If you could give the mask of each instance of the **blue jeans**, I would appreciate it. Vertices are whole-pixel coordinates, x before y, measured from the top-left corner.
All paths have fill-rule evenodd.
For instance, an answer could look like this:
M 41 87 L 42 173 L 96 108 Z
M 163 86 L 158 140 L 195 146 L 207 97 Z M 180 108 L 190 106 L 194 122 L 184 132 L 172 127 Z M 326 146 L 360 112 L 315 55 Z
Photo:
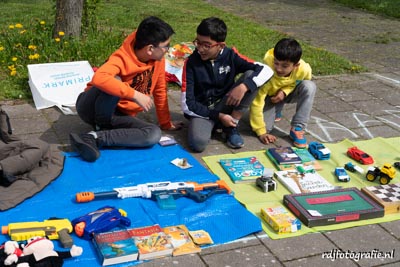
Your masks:
M 309 80 L 302 80 L 295 88 L 283 101 L 276 104 L 272 104 L 269 96 L 266 97 L 263 113 L 264 111 L 264 120 L 267 126 L 267 131 L 269 132 L 273 129 L 274 125 L 275 117 L 277 111 L 282 111 L 283 107 L 285 103 L 297 103 L 296 107 L 296 111 L 291 121 L 291 126 L 294 127 L 298 126 L 305 130 L 308 123 L 310 115 L 313 105 L 314 98 L 316 91 L 316 86 L 314 82 Z
M 93 86 L 90 90 L 83 92 L 79 95 L 76 103 L 76 107 L 78 114 L 82 120 L 91 125 L 97 130 L 97 138 L 99 146 L 104 146 L 111 147 L 115 146 L 124 147 L 147 147 L 158 143 L 161 137 L 161 129 L 156 125 L 122 113 L 117 110 L 117 105 L 120 98 L 108 94 Z

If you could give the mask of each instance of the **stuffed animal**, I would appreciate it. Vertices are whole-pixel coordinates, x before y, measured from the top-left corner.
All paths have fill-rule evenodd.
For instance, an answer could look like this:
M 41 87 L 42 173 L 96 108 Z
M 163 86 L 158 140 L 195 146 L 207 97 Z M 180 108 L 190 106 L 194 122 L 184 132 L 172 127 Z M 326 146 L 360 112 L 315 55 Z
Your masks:
M 83 251 L 82 247 L 74 245 L 72 247 L 69 251 L 62 252 L 54 250 L 54 245 L 52 241 L 44 237 L 33 237 L 27 241 L 27 245 L 23 246 L 22 255 L 18 257 L 15 253 L 6 258 L 5 265 L 19 264 L 14 266 L 20 267 L 22 263 L 27 263 L 29 267 L 61 267 L 63 264 L 65 259 L 73 257 L 80 256 Z
M 23 256 L 23 252 L 18 243 L 19 242 L 13 241 L 7 241 L 2 245 L 0 247 L 0 267 L 8 266 L 11 267 L 29 267 L 29 264 L 27 263 L 16 264 L 15 262 L 15 258 L 17 258 L 21 256 Z

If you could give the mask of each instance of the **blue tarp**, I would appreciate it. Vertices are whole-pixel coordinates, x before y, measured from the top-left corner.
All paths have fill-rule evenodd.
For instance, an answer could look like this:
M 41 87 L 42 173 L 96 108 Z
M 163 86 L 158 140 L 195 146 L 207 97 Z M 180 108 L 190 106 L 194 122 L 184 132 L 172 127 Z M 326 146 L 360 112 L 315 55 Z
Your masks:
M 219 178 L 210 172 L 193 157 L 179 145 L 164 147 L 157 145 L 149 149 L 113 150 L 102 150 L 100 159 L 93 163 L 85 162 L 72 153 L 67 153 L 64 169 L 61 175 L 41 192 L 12 209 L 1 212 L 0 225 L 7 225 L 13 222 L 42 221 L 52 217 L 74 219 L 105 206 L 111 206 L 125 210 L 132 223 L 130 227 L 140 227 L 155 224 L 159 224 L 163 227 L 171 225 L 184 224 L 191 230 L 197 230 L 202 229 L 208 231 L 216 244 L 222 244 L 261 230 L 261 224 L 259 219 L 243 207 L 232 195 L 224 194 L 215 195 L 202 203 L 197 203 L 190 199 L 180 198 L 176 200 L 177 209 L 171 210 L 163 210 L 159 208 L 156 202 L 150 199 L 134 198 L 97 200 L 86 203 L 76 203 L 74 194 L 84 191 L 99 192 L 110 191 L 114 188 L 132 186 L 145 183 L 167 181 L 175 182 L 182 181 L 193 181 L 199 183 L 215 182 Z M 100 266 L 96 253 L 92 245 L 89 241 L 81 239 L 73 234 L 74 244 L 84 247 L 83 256 L 65 261 L 65 266 Z M 176 158 L 186 158 L 193 167 L 188 169 L 181 169 L 170 162 Z M 7 240 L 8 236 L 4 235 L 0 237 L 0 244 Z M 55 240 L 56 250 L 64 250 L 58 244 Z M 123 266 L 128 264 L 119 264 Z

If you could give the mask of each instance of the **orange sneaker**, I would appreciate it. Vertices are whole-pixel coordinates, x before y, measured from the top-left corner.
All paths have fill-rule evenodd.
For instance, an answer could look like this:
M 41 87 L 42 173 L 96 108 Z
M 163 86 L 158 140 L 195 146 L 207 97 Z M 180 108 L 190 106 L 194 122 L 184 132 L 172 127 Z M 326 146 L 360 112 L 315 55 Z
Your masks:
M 290 136 L 293 140 L 294 146 L 296 146 L 298 148 L 306 148 L 307 146 L 307 142 L 305 137 L 304 136 L 305 132 L 304 131 L 301 127 L 292 127 L 290 131 Z

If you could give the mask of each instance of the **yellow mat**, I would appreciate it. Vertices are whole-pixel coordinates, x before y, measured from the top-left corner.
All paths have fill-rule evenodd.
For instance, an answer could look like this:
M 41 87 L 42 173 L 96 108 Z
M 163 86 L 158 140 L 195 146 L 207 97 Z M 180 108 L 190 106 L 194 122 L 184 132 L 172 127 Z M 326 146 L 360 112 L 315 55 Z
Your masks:
M 366 180 L 365 175 L 348 172 L 352 180 L 347 183 L 338 182 L 333 173 L 335 167 L 342 166 L 349 161 L 361 167 L 366 171 L 368 166 L 357 163 L 349 158 L 346 154 L 348 147 L 356 146 L 371 155 L 375 161 L 374 166 L 381 166 L 385 163 L 393 163 L 400 160 L 400 137 L 392 138 L 378 138 L 380 137 L 369 140 L 355 142 L 347 140 L 334 144 L 325 143 L 324 145 L 331 150 L 331 156 L 330 160 L 324 161 L 319 161 L 323 168 L 319 173 L 332 184 L 337 186 L 362 188 L 366 186 L 379 185 L 379 182 L 370 182 Z M 260 151 L 244 152 L 233 154 L 228 154 L 203 157 L 204 161 L 213 173 L 214 173 L 221 179 L 227 182 L 235 194 L 237 200 L 244 204 L 247 209 L 260 218 L 260 209 L 278 204 L 283 205 L 283 195 L 291 193 L 278 182 L 278 187 L 276 191 L 264 193 L 253 184 L 234 184 L 219 164 L 219 160 L 225 158 L 236 158 L 252 156 L 256 156 L 266 168 L 275 168 L 271 161 L 267 157 L 264 150 Z M 283 234 L 276 234 L 261 218 L 263 230 L 273 239 L 278 239 L 302 235 L 308 233 L 333 230 L 342 229 L 351 227 L 392 221 L 400 219 L 400 213 L 385 215 L 387 216 L 380 218 L 342 223 L 334 225 L 314 227 L 310 228 L 303 225 L 301 230 L 295 233 Z M 396 169 L 396 176 L 390 183 L 400 183 L 400 171 Z

